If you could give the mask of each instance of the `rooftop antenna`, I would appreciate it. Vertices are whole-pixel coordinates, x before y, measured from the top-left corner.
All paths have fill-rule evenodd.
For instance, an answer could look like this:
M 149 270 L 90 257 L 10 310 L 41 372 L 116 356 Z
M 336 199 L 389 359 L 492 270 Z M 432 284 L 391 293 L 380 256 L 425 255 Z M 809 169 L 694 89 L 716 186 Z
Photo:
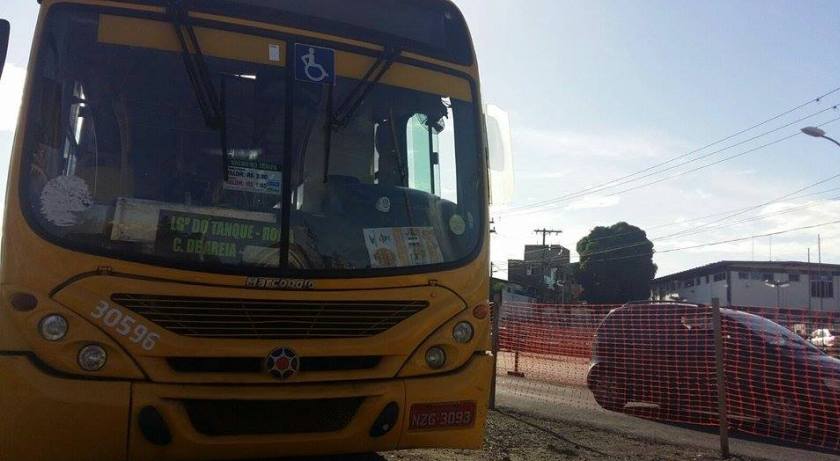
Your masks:
M 772 251 L 773 237 L 771 234 L 769 237 L 769 261 L 773 262 L 772 261 Z

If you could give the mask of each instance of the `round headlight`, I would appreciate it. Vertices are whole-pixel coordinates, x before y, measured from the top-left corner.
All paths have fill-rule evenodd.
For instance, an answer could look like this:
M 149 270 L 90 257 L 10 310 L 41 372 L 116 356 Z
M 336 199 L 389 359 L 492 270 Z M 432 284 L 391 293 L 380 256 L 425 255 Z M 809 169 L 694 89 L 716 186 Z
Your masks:
M 473 338 L 474 332 L 473 326 L 469 322 L 463 321 L 458 323 L 457 323 L 453 329 L 453 339 L 457 342 L 462 344 L 467 343 Z
M 51 314 L 42 319 L 39 324 L 39 332 L 43 338 L 49 341 L 59 341 L 65 337 L 69 328 L 67 320 L 63 316 L 56 314 Z
M 103 368 L 107 361 L 107 353 L 103 347 L 97 344 L 84 346 L 79 352 L 78 357 L 78 364 L 83 370 L 90 371 L 97 371 Z
M 428 366 L 433 369 L 438 369 L 444 366 L 446 359 L 446 355 L 444 351 L 441 347 L 437 346 L 433 346 L 427 350 L 425 357 Z

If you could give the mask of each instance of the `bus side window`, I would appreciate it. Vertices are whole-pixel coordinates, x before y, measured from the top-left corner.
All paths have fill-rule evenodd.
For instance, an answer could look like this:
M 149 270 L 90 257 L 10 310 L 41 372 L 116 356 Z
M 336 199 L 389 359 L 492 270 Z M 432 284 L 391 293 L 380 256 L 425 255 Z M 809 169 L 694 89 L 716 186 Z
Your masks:
M 416 114 L 408 119 L 406 127 L 406 152 L 408 176 L 408 186 L 413 189 L 420 190 L 457 203 L 457 183 L 455 149 L 453 129 L 446 126 L 446 122 L 453 120 L 452 109 L 448 106 L 448 112 L 445 117 L 436 122 L 430 122 L 425 114 Z
M 433 149 L 433 138 L 432 131 L 425 123 L 425 117 L 421 114 L 416 114 L 407 121 L 406 131 L 408 183 L 408 188 L 424 191 L 431 194 L 435 194 L 434 167 L 438 162 Z

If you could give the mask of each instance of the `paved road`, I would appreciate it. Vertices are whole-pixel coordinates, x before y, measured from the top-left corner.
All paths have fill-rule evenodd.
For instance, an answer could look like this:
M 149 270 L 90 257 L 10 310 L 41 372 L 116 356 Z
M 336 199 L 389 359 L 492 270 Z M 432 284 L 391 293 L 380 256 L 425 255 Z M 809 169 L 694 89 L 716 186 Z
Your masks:
M 546 418 L 568 421 L 574 424 L 581 424 L 609 431 L 632 435 L 641 438 L 662 441 L 670 444 L 692 446 L 708 449 L 715 449 L 720 446 L 717 434 L 704 432 L 655 422 L 601 409 L 594 400 L 590 392 L 583 386 L 571 384 L 560 385 L 542 381 L 499 375 L 497 383 L 497 407 L 502 410 L 508 408 Z M 839 461 L 840 457 L 832 455 L 746 440 L 732 438 L 730 444 L 733 454 L 779 461 L 800 460 L 829 461 Z

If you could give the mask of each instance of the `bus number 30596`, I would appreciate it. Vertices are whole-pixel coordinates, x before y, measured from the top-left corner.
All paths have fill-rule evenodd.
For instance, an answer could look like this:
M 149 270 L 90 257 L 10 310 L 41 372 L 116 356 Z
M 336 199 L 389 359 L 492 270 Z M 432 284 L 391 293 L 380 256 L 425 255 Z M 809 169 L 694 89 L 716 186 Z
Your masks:
M 138 323 L 136 319 L 130 315 L 124 314 L 119 310 L 111 306 L 106 301 L 100 301 L 91 314 L 94 318 L 99 320 L 107 327 L 121 335 L 127 337 L 130 341 L 139 345 L 145 350 L 150 351 L 155 347 L 160 336 L 141 323 Z

